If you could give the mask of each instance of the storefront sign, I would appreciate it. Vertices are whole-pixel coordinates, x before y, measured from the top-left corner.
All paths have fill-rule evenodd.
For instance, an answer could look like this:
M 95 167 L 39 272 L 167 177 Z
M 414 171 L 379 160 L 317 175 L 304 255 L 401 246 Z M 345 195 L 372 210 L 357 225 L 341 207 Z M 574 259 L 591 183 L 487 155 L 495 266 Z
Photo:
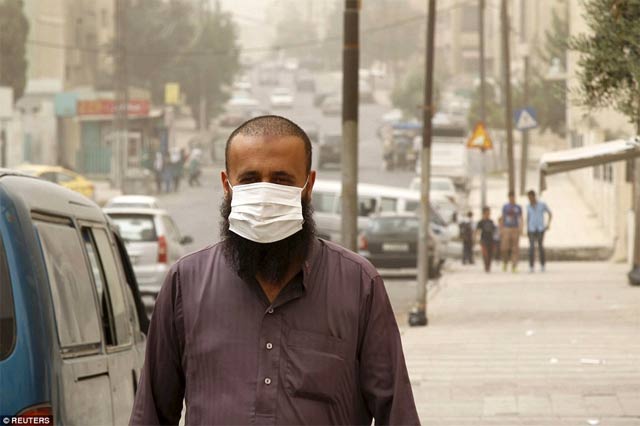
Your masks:
M 116 113 L 116 102 L 113 100 L 83 100 L 77 102 L 77 114 L 80 116 L 114 116 Z M 149 116 L 150 104 L 148 100 L 130 100 L 128 103 L 127 112 L 129 116 Z

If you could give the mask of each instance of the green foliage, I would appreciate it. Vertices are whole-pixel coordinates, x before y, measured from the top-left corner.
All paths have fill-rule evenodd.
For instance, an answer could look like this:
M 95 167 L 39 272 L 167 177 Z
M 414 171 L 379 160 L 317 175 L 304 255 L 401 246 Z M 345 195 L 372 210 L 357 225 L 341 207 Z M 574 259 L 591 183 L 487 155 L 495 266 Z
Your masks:
M 207 111 L 206 116 L 208 121 L 222 110 L 222 106 L 228 99 L 228 93 L 224 90 L 224 86 L 230 86 L 236 74 L 240 68 L 239 59 L 239 47 L 237 43 L 237 30 L 229 14 L 221 10 L 219 4 L 205 18 L 203 29 L 188 55 L 182 58 L 177 74 L 182 89 L 186 95 L 188 104 L 196 121 L 199 122 L 199 102 L 201 96 L 205 96 L 207 103 Z
M 578 77 L 579 83 L 578 95 L 581 103 L 590 108 L 612 107 L 625 115 L 640 128 L 640 42 L 640 25 L 640 0 L 586 0 L 584 4 L 585 12 L 584 17 L 590 29 L 589 33 L 576 36 L 570 39 L 569 45 L 571 49 L 580 53 Z
M 228 96 L 222 88 L 230 85 L 239 67 L 239 48 L 237 44 L 237 31 L 229 15 L 221 10 L 218 4 L 213 10 L 203 13 L 187 2 L 156 0 L 130 2 L 127 11 L 127 32 L 128 68 L 129 84 L 151 90 L 154 102 L 163 103 L 165 83 L 178 82 L 190 108 L 194 119 L 199 122 L 199 105 L 201 96 L 205 96 L 207 103 L 207 119 L 211 119 L 221 108 Z
M 26 84 L 27 63 L 26 56 L 26 43 L 29 30 L 29 25 L 23 10 L 23 0 L 0 0 L 0 86 L 8 86 L 13 88 L 14 98 L 18 99 L 23 95 Z
M 498 94 L 493 85 L 489 84 L 485 84 L 485 95 L 486 103 L 485 110 L 486 120 L 485 124 L 488 128 L 503 129 L 505 126 L 504 117 L 505 119 L 504 108 L 498 98 Z M 480 121 L 481 116 L 480 111 L 480 88 L 478 87 L 472 98 L 471 105 L 468 116 L 468 123 L 470 128 L 474 127 L 476 123 Z
M 182 55 L 194 40 L 196 29 L 193 15 L 194 11 L 185 2 L 167 2 L 160 0 L 130 1 L 127 10 L 127 49 L 130 53 L 127 59 L 128 76 L 130 85 L 150 89 L 154 102 L 162 103 L 164 98 L 164 84 L 174 79 L 175 69 L 183 58 Z
M 412 67 L 403 79 L 398 79 L 391 93 L 391 100 L 394 107 L 400 109 L 406 117 L 415 118 L 419 119 L 422 115 L 422 111 L 419 107 L 424 104 L 424 72 L 418 67 Z

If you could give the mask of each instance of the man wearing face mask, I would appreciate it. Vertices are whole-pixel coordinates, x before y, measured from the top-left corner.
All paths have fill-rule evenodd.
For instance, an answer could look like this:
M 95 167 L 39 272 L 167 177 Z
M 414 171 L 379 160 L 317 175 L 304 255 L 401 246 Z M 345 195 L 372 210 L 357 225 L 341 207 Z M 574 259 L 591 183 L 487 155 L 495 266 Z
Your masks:
M 226 170 L 220 174 L 225 197 L 222 203 L 221 242 L 186 256 L 173 265 L 158 296 L 148 335 L 145 364 L 139 384 L 130 425 L 177 424 L 186 398 L 186 424 L 337 424 L 370 425 L 375 417 L 375 424 L 419 424 L 396 321 L 380 275 L 365 259 L 335 244 L 316 238 L 311 205 L 312 190 L 317 173 L 311 170 L 311 145 L 307 134 L 293 122 L 279 116 L 261 116 L 244 123 L 230 135 L 226 147 Z

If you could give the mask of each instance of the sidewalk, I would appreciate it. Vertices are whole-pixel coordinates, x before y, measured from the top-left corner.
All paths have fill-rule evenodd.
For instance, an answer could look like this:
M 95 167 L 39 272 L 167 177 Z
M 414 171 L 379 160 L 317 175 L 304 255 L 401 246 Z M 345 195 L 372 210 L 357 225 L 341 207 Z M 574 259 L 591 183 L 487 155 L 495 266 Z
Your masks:
M 440 291 L 430 300 L 428 312 L 429 326 L 422 328 L 403 328 L 403 340 L 409 373 L 422 422 L 426 425 L 640 425 L 640 288 L 627 286 L 626 266 L 612 263 L 561 263 L 550 263 L 545 274 L 482 273 L 479 265 L 466 268 L 460 266 L 442 279 Z

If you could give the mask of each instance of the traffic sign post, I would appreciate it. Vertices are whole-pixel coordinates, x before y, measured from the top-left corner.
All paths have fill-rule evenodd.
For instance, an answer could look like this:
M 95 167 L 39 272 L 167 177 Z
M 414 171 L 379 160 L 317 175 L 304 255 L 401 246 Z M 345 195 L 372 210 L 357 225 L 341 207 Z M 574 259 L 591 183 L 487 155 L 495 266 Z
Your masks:
M 487 197 L 486 196 L 487 191 L 486 178 L 486 162 L 485 151 L 493 148 L 493 144 L 483 123 L 479 121 L 476 125 L 473 132 L 466 145 L 470 149 L 480 149 L 482 154 L 482 164 L 481 187 L 481 198 L 482 204 L 481 208 L 485 207 Z
M 521 168 L 520 191 L 521 195 L 524 195 L 526 191 L 526 178 L 528 158 L 528 144 L 529 140 L 528 135 L 528 130 L 538 127 L 537 115 L 535 109 L 531 107 L 526 107 L 518 110 L 514 113 L 514 120 L 516 129 L 522 131 L 521 162 Z

